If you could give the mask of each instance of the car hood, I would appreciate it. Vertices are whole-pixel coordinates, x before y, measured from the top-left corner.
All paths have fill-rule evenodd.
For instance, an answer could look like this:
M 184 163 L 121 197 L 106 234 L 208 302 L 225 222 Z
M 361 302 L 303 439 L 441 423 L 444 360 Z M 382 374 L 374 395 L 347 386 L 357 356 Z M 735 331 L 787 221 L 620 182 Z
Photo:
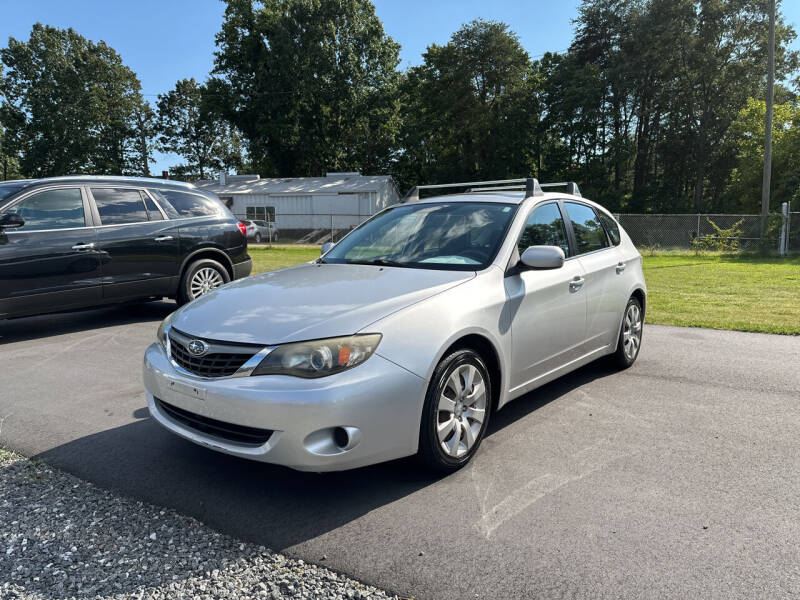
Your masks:
M 186 334 L 208 339 L 268 345 L 353 334 L 370 324 L 396 311 L 437 294 L 474 277 L 474 272 L 388 267 L 366 265 L 309 263 L 242 279 L 206 294 L 176 312 L 171 325 Z

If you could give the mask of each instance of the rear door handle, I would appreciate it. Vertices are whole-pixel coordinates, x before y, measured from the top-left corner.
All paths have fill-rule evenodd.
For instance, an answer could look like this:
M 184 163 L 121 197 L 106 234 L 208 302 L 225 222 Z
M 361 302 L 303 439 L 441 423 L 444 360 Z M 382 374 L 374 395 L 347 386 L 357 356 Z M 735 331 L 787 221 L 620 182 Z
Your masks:
M 93 242 L 91 243 L 80 243 L 72 246 L 72 250 L 80 251 L 81 250 L 89 250 L 94 248 L 95 247 L 95 243 Z
M 571 281 L 569 283 L 569 288 L 572 293 L 579 291 L 582 287 L 586 279 L 580 277 L 576 277 Z
M 620 261 L 616 267 L 616 273 L 619 274 L 623 273 L 626 267 L 625 263 L 621 262 Z
M 169 235 L 165 235 L 167 236 L 161 236 L 154 238 L 154 241 L 159 242 L 170 241 L 174 239 L 174 237 Z

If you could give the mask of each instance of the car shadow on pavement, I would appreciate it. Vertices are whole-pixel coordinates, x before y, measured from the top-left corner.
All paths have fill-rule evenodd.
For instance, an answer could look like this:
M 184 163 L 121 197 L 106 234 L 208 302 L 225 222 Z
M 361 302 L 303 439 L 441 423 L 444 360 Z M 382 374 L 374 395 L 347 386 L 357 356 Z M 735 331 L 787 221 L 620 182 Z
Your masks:
M 99 308 L 48 314 L 5 320 L 0 320 L 0 344 L 40 339 L 78 332 L 89 332 L 95 330 L 141 322 L 159 322 L 178 307 L 171 300 L 127 303 Z
M 142 411 L 136 410 L 138 421 L 81 438 L 46 451 L 35 457 L 99 485 L 157 505 L 176 509 L 226 533 L 278 550 L 283 550 L 331 531 L 371 511 L 428 487 L 442 479 L 422 470 L 413 459 L 403 459 L 355 470 L 322 474 L 298 472 L 287 468 L 245 460 L 212 451 L 186 441 L 163 429 Z M 504 428 L 525 418 L 535 418 L 535 411 L 580 386 L 614 373 L 601 362 L 583 368 L 566 377 L 549 384 L 513 402 L 493 416 L 487 436 L 502 436 Z

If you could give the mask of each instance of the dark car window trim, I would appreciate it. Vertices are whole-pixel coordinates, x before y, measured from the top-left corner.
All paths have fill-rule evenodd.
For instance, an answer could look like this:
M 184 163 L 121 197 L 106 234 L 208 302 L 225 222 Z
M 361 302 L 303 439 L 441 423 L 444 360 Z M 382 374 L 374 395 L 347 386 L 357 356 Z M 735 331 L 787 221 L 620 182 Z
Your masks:
M 51 190 L 72 189 L 79 189 L 81 192 L 82 203 L 84 212 L 84 225 L 76 227 L 48 229 L 26 230 L 10 229 L 2 231 L 6 235 L 15 235 L 46 232 L 70 231 L 89 228 L 93 226 L 90 219 L 91 213 L 91 208 L 87 192 L 82 184 L 74 183 L 70 184 L 53 184 L 34 187 L 30 189 L 21 190 L 19 195 L 0 207 L 0 215 L 20 202 L 38 193 Z

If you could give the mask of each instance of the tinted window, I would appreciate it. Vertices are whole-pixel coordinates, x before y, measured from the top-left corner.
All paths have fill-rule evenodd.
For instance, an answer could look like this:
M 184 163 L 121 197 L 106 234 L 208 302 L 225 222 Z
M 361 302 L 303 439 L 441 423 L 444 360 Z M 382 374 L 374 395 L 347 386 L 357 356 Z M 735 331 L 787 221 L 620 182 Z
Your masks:
M 619 228 L 619 227 L 615 220 L 601 211 L 598 212 L 600 220 L 604 226 L 614 246 L 620 245 L 621 238 Z
M 84 212 L 81 192 L 79 188 L 69 188 L 42 191 L 26 198 L 10 207 L 6 212 L 19 214 L 25 220 L 25 224 L 17 230 L 24 230 L 28 231 L 39 230 L 72 228 L 85 226 Z
M 552 203 L 537 207 L 529 217 L 518 242 L 518 250 L 521 255 L 528 247 L 536 245 L 552 245 L 561 247 L 567 257 L 570 253 L 564 222 L 558 204 Z
M 567 202 L 565 204 L 567 212 L 572 223 L 577 245 L 577 253 L 581 254 L 604 248 L 608 246 L 608 241 L 604 230 L 597 215 L 593 209 L 586 205 Z
M 21 189 L 25 186 L 20 185 L 4 184 L 0 184 L 0 201 L 8 197 Z
M 144 200 L 148 216 L 150 221 L 156 221 L 163 220 L 163 216 L 153 201 L 145 192 L 141 192 L 142 197 Z
M 219 214 L 220 210 L 219 204 L 210 198 L 196 194 L 171 190 L 161 190 L 161 194 L 167 200 L 180 216 L 185 217 L 211 216 Z
M 143 222 L 148 220 L 147 213 L 143 200 L 138 190 L 115 188 L 91 188 L 102 224 L 108 225 Z

